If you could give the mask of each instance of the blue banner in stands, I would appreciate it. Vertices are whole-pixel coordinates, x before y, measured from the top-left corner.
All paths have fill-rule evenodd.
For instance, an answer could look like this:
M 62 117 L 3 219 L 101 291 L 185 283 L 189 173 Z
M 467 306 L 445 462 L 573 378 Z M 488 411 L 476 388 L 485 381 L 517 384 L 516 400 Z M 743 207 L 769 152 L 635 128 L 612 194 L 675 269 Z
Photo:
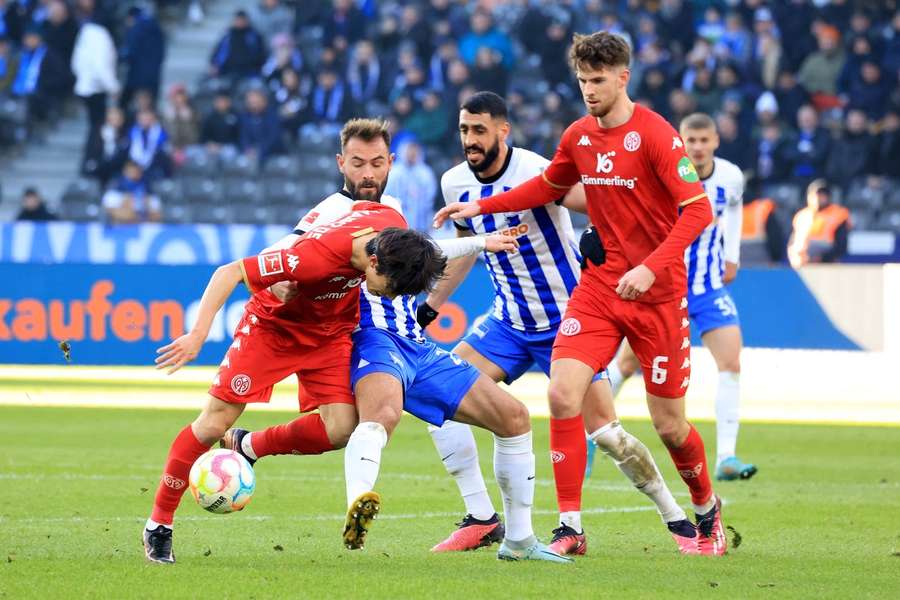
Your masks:
M 5 282 L 0 292 L 0 362 L 50 364 L 65 362 L 58 342 L 70 342 L 72 361 L 79 364 L 104 364 L 151 365 L 157 349 L 192 325 L 202 292 L 214 269 L 210 266 L 60 265 L 22 264 L 0 264 L 0 281 Z M 792 270 L 744 270 L 732 289 L 743 323 L 745 340 L 748 346 L 787 348 L 848 349 L 859 348 L 833 325 L 805 284 Z M 485 269 L 477 267 L 441 311 L 441 318 L 427 330 L 430 336 L 445 348 L 451 348 L 489 307 L 492 291 Z M 231 340 L 231 333 L 241 315 L 247 295 L 241 285 L 218 318 L 196 363 L 218 365 Z

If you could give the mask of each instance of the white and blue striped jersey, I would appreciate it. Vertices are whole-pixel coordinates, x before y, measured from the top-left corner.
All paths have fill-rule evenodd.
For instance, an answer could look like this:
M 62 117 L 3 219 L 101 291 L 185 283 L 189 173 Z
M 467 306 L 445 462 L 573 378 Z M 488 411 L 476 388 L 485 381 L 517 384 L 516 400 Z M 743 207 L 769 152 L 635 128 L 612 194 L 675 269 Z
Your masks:
M 715 157 L 712 174 L 702 182 L 710 202 L 714 218 L 712 222 L 685 251 L 685 258 L 688 274 L 688 295 L 700 295 L 723 287 L 725 261 L 739 264 L 741 230 L 742 226 L 742 204 L 744 185 L 743 173 L 736 165 L 724 159 Z
M 370 294 L 364 282 L 360 287 L 360 319 L 358 328 L 373 328 L 384 329 L 405 338 L 420 342 L 424 341 L 422 329 L 416 320 L 417 305 L 415 296 L 399 296 L 391 300 Z M 350 211 L 354 201 L 348 193 L 342 191 L 327 197 L 307 213 L 296 226 L 295 233 L 303 233 L 319 225 L 327 223 Z M 380 202 L 402 213 L 400 200 L 388 195 L 382 195 Z
M 478 216 L 455 224 L 458 228 L 472 230 L 475 234 L 507 233 L 517 238 L 520 246 L 518 253 L 482 253 L 495 290 L 491 315 L 518 330 L 528 332 L 546 331 L 559 326 L 568 301 L 580 277 L 580 259 L 568 210 L 555 202 L 525 211 Z M 489 179 L 479 179 L 463 161 L 442 175 L 441 186 L 445 203 L 474 201 L 506 191 L 541 173 L 549 163 L 546 158 L 524 149 L 510 147 L 505 164 L 499 173 Z

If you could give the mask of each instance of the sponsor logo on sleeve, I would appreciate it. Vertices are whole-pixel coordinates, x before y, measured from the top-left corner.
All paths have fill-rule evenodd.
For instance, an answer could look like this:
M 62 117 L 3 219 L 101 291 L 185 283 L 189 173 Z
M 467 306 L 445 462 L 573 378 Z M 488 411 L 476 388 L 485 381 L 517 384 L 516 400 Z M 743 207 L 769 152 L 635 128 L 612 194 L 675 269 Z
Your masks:
M 683 143 L 680 137 L 676 135 L 677 136 L 673 136 L 672 149 L 673 150 L 680 148 L 683 148 Z
M 295 255 L 291 254 L 287 256 L 287 264 L 289 269 L 292 274 L 299 263 L 299 257 Z
M 275 251 L 258 255 L 258 262 L 260 275 L 264 277 L 284 273 L 281 255 L 281 251 Z
M 698 173 L 688 157 L 684 156 L 679 161 L 677 167 L 677 173 L 682 180 L 688 183 L 694 183 L 699 181 Z
M 577 146 L 591 146 L 590 138 L 586 135 L 582 135 L 578 143 L 577 142 Z

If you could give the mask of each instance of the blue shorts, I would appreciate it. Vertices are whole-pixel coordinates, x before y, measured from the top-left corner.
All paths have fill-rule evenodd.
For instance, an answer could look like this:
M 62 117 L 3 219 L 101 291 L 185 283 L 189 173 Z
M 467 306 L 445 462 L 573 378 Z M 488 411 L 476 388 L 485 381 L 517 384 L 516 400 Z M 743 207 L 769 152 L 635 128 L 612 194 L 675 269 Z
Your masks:
M 457 356 L 440 348 L 430 342 L 419 343 L 381 329 L 367 328 L 354 332 L 351 365 L 351 385 L 354 389 L 357 382 L 366 375 L 373 373 L 387 373 L 400 381 L 404 390 L 404 410 L 429 423 L 439 426 L 456 414 L 460 402 L 481 374 L 477 369 Z
M 552 351 L 557 332 L 556 328 L 542 332 L 530 333 L 520 331 L 492 316 L 488 316 L 483 322 L 476 326 L 463 340 L 480 354 L 502 369 L 506 374 L 505 382 L 509 385 L 536 364 L 549 377 Z M 594 381 L 602 379 L 606 376 L 606 370 L 595 375 Z
M 690 319 L 701 336 L 710 331 L 723 327 L 733 325 L 739 326 L 740 322 L 736 305 L 727 290 L 723 287 L 700 295 L 688 295 L 688 310 Z

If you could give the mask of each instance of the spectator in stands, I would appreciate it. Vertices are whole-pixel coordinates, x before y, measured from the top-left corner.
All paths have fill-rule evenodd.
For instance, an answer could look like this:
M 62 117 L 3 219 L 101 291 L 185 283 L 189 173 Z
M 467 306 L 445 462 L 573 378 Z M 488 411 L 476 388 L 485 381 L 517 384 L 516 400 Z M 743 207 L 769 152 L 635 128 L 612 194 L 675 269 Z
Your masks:
M 11 40 L 15 46 L 21 43 L 24 31 L 28 22 L 27 3 L 19 2 L 15 0 L 0 0 L 0 37 L 5 37 Z
M 456 106 L 460 91 L 464 87 L 470 84 L 470 74 L 468 68 L 463 61 L 457 59 L 450 63 L 447 70 L 447 80 L 443 90 L 442 99 L 442 103 L 446 106 Z
M 216 46 L 212 54 L 210 69 L 211 75 L 229 77 L 235 79 L 242 79 L 258 75 L 266 59 L 266 47 L 261 35 L 252 27 L 247 14 L 245 10 L 238 10 L 235 14 L 230 28 Z
M 795 269 L 811 262 L 838 262 L 847 252 L 848 237 L 851 226 L 849 210 L 832 202 L 831 191 L 825 179 L 817 179 L 807 187 L 807 206 L 796 213 L 793 220 L 793 232 L 788 247 L 788 259 Z
M 16 73 L 11 88 L 12 96 L 28 99 L 29 115 L 39 120 L 44 120 L 58 111 L 61 98 L 65 95 L 65 90 L 70 81 L 68 70 L 52 49 L 47 48 L 38 29 L 32 26 L 25 33 Z
M 782 62 L 782 46 L 780 40 L 770 32 L 764 32 L 758 37 L 752 58 L 750 70 L 759 82 L 768 89 L 774 88 Z
M 819 126 L 818 114 L 811 105 L 803 105 L 797 113 L 797 133 L 792 138 L 786 148 L 786 155 L 791 164 L 792 175 L 800 181 L 806 181 L 822 176 L 827 158 L 830 151 L 831 142 L 829 134 Z
M 783 70 L 778 77 L 775 89 L 776 98 L 779 106 L 785 115 L 796 115 L 804 104 L 808 103 L 810 99 L 805 90 L 798 84 L 797 79 L 794 73 L 788 70 Z
M 725 33 L 725 25 L 720 12 L 715 6 L 709 6 L 705 11 L 703 20 L 697 26 L 697 36 L 708 41 L 713 45 L 717 44 Z
M 347 68 L 347 83 L 352 100 L 362 111 L 372 101 L 383 95 L 381 62 L 375 52 L 374 44 L 367 40 L 362 40 L 356 44 Z
M 883 126 L 879 143 L 879 147 L 877 171 L 883 175 L 894 178 L 900 178 L 900 115 L 896 108 L 888 112 L 883 121 Z
M 47 46 L 55 51 L 66 66 L 70 64 L 79 28 L 78 24 L 72 16 L 66 3 L 61 0 L 53 0 L 47 4 L 47 18 L 43 24 L 43 34 Z
M 271 41 L 271 47 L 272 51 L 262 68 L 261 73 L 273 90 L 280 86 L 283 70 L 292 70 L 301 77 L 302 86 L 308 90 L 309 85 L 308 78 L 303 77 L 305 65 L 302 53 L 295 45 L 293 38 L 287 34 L 277 34 Z
M 185 86 L 179 83 L 171 86 L 168 96 L 168 102 L 163 111 L 163 120 L 164 128 L 168 135 L 176 164 L 181 164 L 184 157 L 184 151 L 186 147 L 196 144 L 199 138 L 199 117 L 192 105 Z
M 450 65 L 459 60 L 459 52 L 458 45 L 454 39 L 450 38 L 445 38 L 439 44 L 432 56 L 428 64 L 428 82 L 430 87 L 441 92 L 445 91 L 449 74 Z
M 149 108 L 143 108 L 138 112 L 135 123 L 129 132 L 129 158 L 141 168 L 143 177 L 150 181 L 154 181 L 168 175 L 171 169 L 170 159 L 167 150 L 169 137 L 166 131 L 160 123 L 155 112 Z
M 87 109 L 89 125 L 89 136 L 95 132 L 104 121 L 109 97 L 117 95 L 121 89 L 117 75 L 117 53 L 112 37 L 105 27 L 93 21 L 87 21 L 81 25 L 72 56 L 71 67 L 76 79 L 74 91 L 84 102 Z
M 475 66 L 479 48 L 487 47 L 498 52 L 500 56 L 500 61 L 507 72 L 515 66 L 515 57 L 511 39 L 504 33 L 494 27 L 492 18 L 489 12 L 481 8 L 477 8 L 470 19 L 471 31 L 462 37 L 460 41 L 460 57 L 470 66 Z
M 297 72 L 291 69 L 283 69 L 281 76 L 281 81 L 274 93 L 274 99 L 278 107 L 278 112 L 282 127 L 292 138 L 296 139 L 300 127 L 303 123 L 308 110 L 308 98 L 301 88 L 301 81 Z
M 838 29 L 831 25 L 823 25 L 818 28 L 817 35 L 818 50 L 807 57 L 803 62 L 798 73 L 798 80 L 805 90 L 813 96 L 813 103 L 820 110 L 834 107 L 838 105 L 836 84 L 845 60 L 845 54 L 840 44 L 840 34 Z
M 433 49 L 431 27 L 422 19 L 421 8 L 413 4 L 409 4 L 402 8 L 399 32 L 405 41 L 411 42 L 414 45 L 418 61 L 422 64 L 427 64 L 431 57 Z
M 105 192 L 102 201 L 109 222 L 116 224 L 136 223 L 161 220 L 161 204 L 159 198 L 151 193 L 149 185 L 140 166 L 133 161 L 128 161 L 124 167 L 123 174 L 118 180 L 113 187 Z
M 558 19 L 551 19 L 538 41 L 537 52 L 541 60 L 541 72 L 551 89 L 561 85 L 571 90 L 572 80 L 571 74 L 568 64 L 568 47 L 571 43 L 571 33 L 568 22 Z
M 849 107 L 858 109 L 866 113 L 868 117 L 874 121 L 880 120 L 886 112 L 889 97 L 892 90 L 896 86 L 896 81 L 888 81 L 882 72 L 880 65 L 873 59 L 867 59 L 861 64 L 861 77 L 851 85 L 849 91 Z
M 287 35 L 291 33 L 293 18 L 290 9 L 279 0 L 261 0 L 251 9 L 251 19 L 255 26 L 266 39 L 272 40 L 278 35 Z
M 349 115 L 350 103 L 345 85 L 336 72 L 331 70 L 324 70 L 319 72 L 316 85 L 311 91 L 308 101 L 308 109 L 307 122 L 315 128 L 323 129 L 327 132 L 338 131 Z
M 213 110 L 203 119 L 200 138 L 201 143 L 205 145 L 208 151 L 215 154 L 219 153 L 223 147 L 237 147 L 240 135 L 239 117 L 233 109 L 231 96 L 228 91 L 220 91 L 213 100 Z
M 48 209 L 45 202 L 36 189 L 32 187 L 27 187 L 22 194 L 21 208 L 15 220 L 22 221 L 45 221 L 56 220 L 57 216 Z
M 846 186 L 855 178 L 872 171 L 877 147 L 875 138 L 869 133 L 869 122 L 864 111 L 854 109 L 848 111 L 845 122 L 845 129 L 842 136 L 832 144 L 832 148 L 827 161 L 826 172 L 831 180 L 842 186 Z
M 725 23 L 725 28 L 721 36 L 717 45 L 717 53 L 727 59 L 733 60 L 741 64 L 746 64 L 750 59 L 751 54 L 753 50 L 753 42 L 751 34 L 745 26 L 742 16 L 737 12 L 731 12 L 726 16 Z
M 426 146 L 433 147 L 449 142 L 448 136 L 450 120 L 450 114 L 446 107 L 442 104 L 440 95 L 435 90 L 430 90 L 424 96 L 420 107 L 415 109 L 406 121 L 406 128 L 420 141 Z
M 494 92 L 501 96 L 505 96 L 508 90 L 510 74 L 503 65 L 501 55 L 496 51 L 486 46 L 478 48 L 475 63 L 471 70 L 471 83 L 481 90 Z
M 759 138 L 755 145 L 756 152 L 754 162 L 755 184 L 760 185 L 783 181 L 789 175 L 789 164 L 786 157 L 786 141 L 779 122 L 775 121 L 762 128 Z
M 106 118 L 102 126 L 89 136 L 83 159 L 82 172 L 86 175 L 98 179 L 104 187 L 108 181 L 120 175 L 123 166 L 128 157 L 130 142 L 128 130 L 125 126 L 125 116 L 123 111 L 114 105 L 107 109 Z
M 434 202 L 438 187 L 434 171 L 424 162 L 424 152 L 421 146 L 414 141 L 409 141 L 398 148 L 398 158 L 393 164 L 385 192 L 399 199 L 410 228 L 429 233 L 435 209 Z
M 247 92 L 245 98 L 245 111 L 239 116 L 239 150 L 246 156 L 261 167 L 270 156 L 283 153 L 281 123 L 275 110 L 270 106 L 268 97 L 263 89 L 254 88 Z
M 784 124 L 778 117 L 779 113 L 779 109 L 777 101 L 773 93 L 769 91 L 764 91 L 757 99 L 755 103 L 755 108 L 757 127 L 753 134 L 758 136 L 759 131 L 766 126 L 775 123 Z
M 695 99 L 682 89 L 675 89 L 670 92 L 667 110 L 660 111 L 675 127 L 688 115 L 697 111 L 697 107 Z
M 751 145 L 744 140 L 740 138 L 739 133 L 738 124 L 735 118 L 730 114 L 723 112 L 716 116 L 717 128 L 720 140 L 719 146 L 715 154 L 734 163 L 743 169 L 749 168 L 752 161 L 752 150 Z
M 353 0 L 333 0 L 333 9 L 324 24 L 323 39 L 324 44 L 340 50 L 346 50 L 365 36 L 365 18 L 361 11 L 355 6 Z
M 0 96 L 6 94 L 10 89 L 12 85 L 18 69 L 18 57 L 12 50 L 11 46 L 8 39 L 0 36 Z
M 158 97 L 161 78 L 162 65 L 165 58 L 165 38 L 158 21 L 141 9 L 133 7 L 128 12 L 124 44 L 122 48 L 122 58 L 127 66 L 128 70 L 120 105 L 124 107 L 128 105 L 136 90 L 149 90 L 155 102 Z

